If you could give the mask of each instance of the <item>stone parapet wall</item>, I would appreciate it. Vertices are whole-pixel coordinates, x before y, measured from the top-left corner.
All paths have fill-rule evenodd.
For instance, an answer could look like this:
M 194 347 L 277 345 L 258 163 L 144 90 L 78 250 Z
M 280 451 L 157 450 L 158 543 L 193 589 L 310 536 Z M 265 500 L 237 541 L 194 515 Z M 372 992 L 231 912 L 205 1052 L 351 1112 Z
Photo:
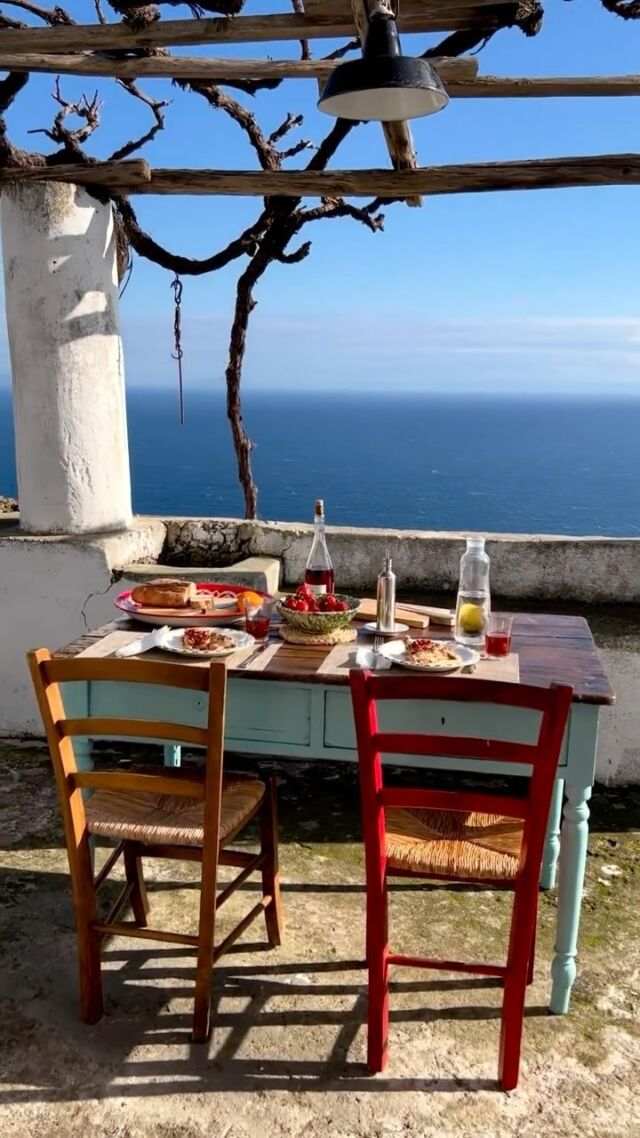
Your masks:
M 591 604 L 611 603 L 628 604 L 640 601 L 640 539 L 488 534 L 486 542 L 492 565 L 492 588 L 496 595 L 517 599 L 574 601 Z M 455 591 L 465 535 L 460 533 L 328 527 L 327 534 L 338 580 L 342 589 L 370 589 L 379 571 L 387 547 L 391 550 L 400 588 L 440 593 Z M 163 560 L 179 565 L 228 565 L 243 557 L 268 556 L 282 559 L 282 580 L 285 585 L 296 585 L 302 578 L 311 540 L 312 526 L 295 523 L 249 522 L 222 518 L 165 518 L 167 536 Z

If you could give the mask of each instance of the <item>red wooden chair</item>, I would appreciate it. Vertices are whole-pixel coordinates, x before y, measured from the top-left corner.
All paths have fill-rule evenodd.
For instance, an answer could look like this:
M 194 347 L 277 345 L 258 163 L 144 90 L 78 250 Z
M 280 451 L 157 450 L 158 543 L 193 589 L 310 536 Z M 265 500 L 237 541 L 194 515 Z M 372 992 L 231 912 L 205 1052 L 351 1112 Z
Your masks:
M 501 977 L 504 985 L 498 1079 L 503 1090 L 514 1089 L 518 1080 L 526 987 L 532 976 L 536 932 L 538 884 L 551 796 L 573 691 L 568 685 L 545 688 L 476 679 L 374 675 L 365 671 L 352 671 L 350 677 L 357 736 L 365 849 L 367 906 L 366 939 L 369 993 L 368 1016 L 368 1066 L 374 1073 L 382 1070 L 387 1062 L 389 965 L 402 965 Z M 506 965 L 446 961 L 396 954 L 389 948 L 387 882 L 388 874 L 474 883 L 514 890 L 514 901 Z M 532 744 L 474 737 L 379 731 L 377 705 L 379 701 L 435 700 L 456 703 L 479 703 L 540 712 L 538 739 Z M 523 798 L 489 791 L 386 788 L 381 755 L 436 756 L 518 764 L 532 768 Z

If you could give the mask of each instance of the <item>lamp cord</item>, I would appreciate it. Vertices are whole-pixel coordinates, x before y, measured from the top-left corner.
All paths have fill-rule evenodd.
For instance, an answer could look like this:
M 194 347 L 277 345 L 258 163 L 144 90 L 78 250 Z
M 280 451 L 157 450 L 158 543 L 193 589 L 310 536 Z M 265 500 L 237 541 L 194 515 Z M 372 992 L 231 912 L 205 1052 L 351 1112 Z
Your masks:
M 399 13 L 399 0 L 373 0 L 368 6 L 368 16 L 369 20 L 376 17 L 390 17 L 396 21 Z

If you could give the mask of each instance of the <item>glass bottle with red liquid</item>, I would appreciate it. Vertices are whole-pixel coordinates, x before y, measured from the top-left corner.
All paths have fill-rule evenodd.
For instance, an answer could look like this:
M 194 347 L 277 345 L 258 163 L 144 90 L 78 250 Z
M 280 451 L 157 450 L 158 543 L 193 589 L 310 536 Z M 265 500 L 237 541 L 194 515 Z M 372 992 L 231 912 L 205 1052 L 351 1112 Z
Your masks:
M 305 583 L 315 594 L 334 593 L 335 589 L 335 574 L 327 546 L 325 528 L 324 501 L 320 499 L 315 502 L 314 521 L 314 536 L 305 571 Z

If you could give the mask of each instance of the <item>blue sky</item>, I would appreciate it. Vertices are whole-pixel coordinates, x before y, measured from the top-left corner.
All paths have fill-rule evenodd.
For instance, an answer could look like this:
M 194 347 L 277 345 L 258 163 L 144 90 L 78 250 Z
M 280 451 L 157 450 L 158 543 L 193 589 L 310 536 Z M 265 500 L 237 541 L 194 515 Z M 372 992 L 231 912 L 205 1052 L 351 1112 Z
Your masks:
M 606 188 L 455 196 L 426 199 L 422 210 L 389 207 L 384 233 L 374 235 L 350 220 L 320 223 L 306 230 L 314 245 L 310 257 L 299 266 L 273 266 L 256 291 L 259 304 L 250 332 L 245 381 L 247 390 L 269 387 L 401 388 L 439 391 L 638 392 L 640 342 L 638 188 Z M 412 124 L 420 161 L 429 164 L 638 150 L 640 99 L 629 99 L 453 100 L 441 115 Z M 640 21 L 625 23 L 604 11 L 598 0 L 548 0 L 543 32 L 531 40 L 514 30 L 503 31 L 478 55 L 481 73 L 515 75 L 620 74 L 640 71 Z M 239 130 L 193 95 L 187 97 L 160 80 L 148 80 L 145 89 L 173 99 L 163 133 L 144 152 L 153 165 L 254 168 L 253 155 Z M 129 384 L 172 385 L 170 275 L 139 258 L 121 306 Z M 223 246 L 257 215 L 259 201 L 216 198 L 134 198 L 141 223 L 168 247 L 202 257 Z M 218 387 L 225 367 L 227 337 L 239 261 L 221 273 L 184 280 L 185 370 L 187 384 Z M 263 126 L 272 130 L 289 110 L 305 112 L 304 136 L 319 141 L 331 122 L 315 110 L 315 83 L 289 81 L 274 92 L 261 92 L 253 104 Z M 103 125 L 92 141 L 92 152 L 103 157 L 132 134 L 146 129 L 148 115 L 113 83 L 102 83 Z M 11 136 L 25 146 L 33 145 L 25 131 L 50 122 L 52 76 L 36 76 L 8 114 Z M 379 126 L 360 126 L 342 148 L 334 164 L 344 168 L 388 164 Z M 246 12 L 289 10 L 288 0 L 249 0 Z M 68 78 L 62 88 L 71 98 L 95 85 Z M 93 6 L 83 1 L 69 7 L 76 19 L 93 20 Z M 405 51 L 419 50 L 436 37 L 405 37 Z M 268 45 L 271 55 L 294 55 L 297 44 Z M 226 51 L 248 55 L 247 45 Z M 320 55 L 333 45 L 315 44 Z

